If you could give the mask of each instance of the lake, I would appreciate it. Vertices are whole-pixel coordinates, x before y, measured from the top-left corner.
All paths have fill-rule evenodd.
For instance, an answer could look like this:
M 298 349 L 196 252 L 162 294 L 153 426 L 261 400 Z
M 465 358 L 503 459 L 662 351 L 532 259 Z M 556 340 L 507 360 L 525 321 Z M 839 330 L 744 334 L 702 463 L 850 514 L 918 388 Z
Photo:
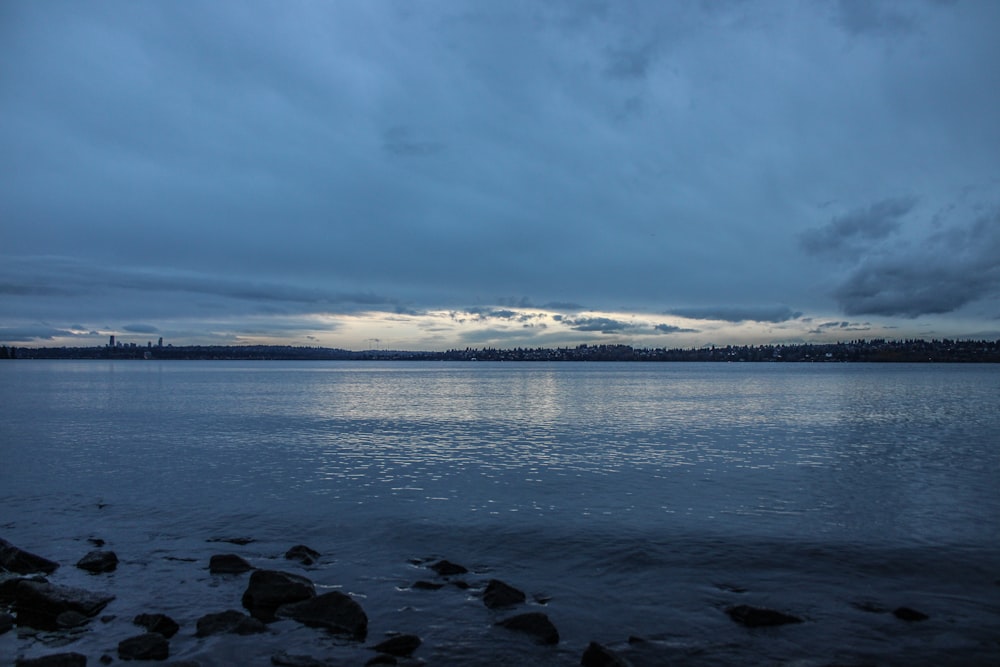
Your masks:
M 181 623 L 170 656 L 205 665 L 267 665 L 278 649 L 359 666 L 375 655 L 368 647 L 395 632 L 418 634 L 424 642 L 413 656 L 430 665 L 576 665 L 591 640 L 611 648 L 637 665 L 1000 664 L 1000 367 L 993 365 L 832 364 L 48 361 L 0 361 L 0 538 L 63 564 L 50 580 L 118 596 L 86 631 L 76 634 L 9 632 L 0 636 L 0 658 L 75 650 L 96 661 L 139 630 L 130 620 L 141 612 L 165 612 Z M 211 575 L 206 568 L 211 554 L 238 553 L 256 567 L 304 573 L 322 590 L 341 590 L 358 600 L 370 618 L 367 642 L 354 642 L 285 620 L 271 625 L 267 635 L 193 637 L 199 616 L 239 606 L 248 575 Z M 560 631 L 557 646 L 543 646 L 493 623 L 523 611 L 544 611 Z M 731 620 L 725 610 L 740 603 L 771 608 L 803 618 L 800 624 L 751 630 Z M 94 576 L 72 567 L 98 537 L 122 559 L 116 572 Z M 488 610 L 481 600 L 483 584 L 494 577 L 525 591 L 528 601 L 513 609 Z M 439 558 L 462 564 L 471 571 L 448 582 L 426 567 Z M 282 558 L 297 543 L 324 554 L 308 568 Z M 899 606 L 920 610 L 930 618 L 908 623 L 890 613 Z M 412 588 L 420 580 L 447 584 L 437 591 Z M 210 541 L 249 537 L 249 544 Z

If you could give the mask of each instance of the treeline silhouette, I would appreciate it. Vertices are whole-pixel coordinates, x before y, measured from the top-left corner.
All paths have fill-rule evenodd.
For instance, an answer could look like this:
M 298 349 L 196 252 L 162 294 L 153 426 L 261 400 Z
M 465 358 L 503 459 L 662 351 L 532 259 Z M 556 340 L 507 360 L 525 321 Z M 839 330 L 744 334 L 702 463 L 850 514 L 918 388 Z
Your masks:
M 354 351 L 336 348 L 268 345 L 131 347 L 45 347 L 33 348 L 0 346 L 0 359 L 146 359 L 169 360 L 392 360 L 433 361 L 537 361 L 704 362 L 974 362 L 1000 363 L 1000 340 L 898 340 L 873 339 L 825 344 L 799 344 L 720 346 L 682 349 L 640 348 L 624 345 L 584 345 L 562 348 L 469 348 L 444 351 L 404 351 L 382 350 Z

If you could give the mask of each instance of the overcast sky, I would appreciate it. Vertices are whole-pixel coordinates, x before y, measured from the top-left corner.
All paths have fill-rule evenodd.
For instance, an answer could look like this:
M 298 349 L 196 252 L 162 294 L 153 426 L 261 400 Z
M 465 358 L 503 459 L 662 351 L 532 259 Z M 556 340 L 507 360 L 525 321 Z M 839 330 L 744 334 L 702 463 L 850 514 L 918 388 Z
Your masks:
M 918 337 L 1000 338 L 1000 3 L 992 0 L 555 1 L 323 2 L 59 2 L 41 0 L 0 2 L 0 343 L 32 346 L 104 344 L 110 334 L 138 343 L 276 343 L 350 348 L 431 349 L 615 343 L 660 347 Z

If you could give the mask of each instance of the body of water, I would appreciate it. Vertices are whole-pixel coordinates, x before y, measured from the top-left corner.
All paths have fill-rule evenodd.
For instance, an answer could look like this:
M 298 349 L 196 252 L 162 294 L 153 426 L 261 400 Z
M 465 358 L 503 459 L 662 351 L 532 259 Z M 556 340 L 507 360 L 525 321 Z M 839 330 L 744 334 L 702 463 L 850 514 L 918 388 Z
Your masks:
M 613 648 L 637 665 L 1000 664 L 1000 368 L 988 365 L 753 364 L 17 361 L 0 364 L 0 538 L 63 564 L 51 581 L 115 594 L 106 622 L 94 621 L 64 649 L 65 636 L 12 631 L 0 636 L 0 658 L 76 650 L 96 660 L 139 631 L 130 618 L 141 612 L 166 612 L 183 626 L 171 643 L 172 657 L 212 665 L 267 665 L 277 649 L 359 666 L 374 655 L 367 647 L 394 632 L 418 634 L 424 642 L 414 655 L 429 665 L 575 665 L 591 640 Z M 215 553 L 238 553 L 258 567 L 293 571 L 354 596 L 370 617 L 368 642 L 352 642 L 286 621 L 274 623 L 268 635 L 193 637 L 197 617 L 239 606 L 247 577 L 209 575 L 207 561 Z M 558 646 L 542 646 L 493 623 L 521 611 L 544 611 L 561 632 Z M 738 604 L 765 606 L 800 616 L 803 624 L 750 630 L 731 621 L 724 610 Z M 527 603 L 509 610 L 489 611 L 478 596 L 488 578 L 500 579 L 528 593 Z M 89 576 L 72 565 L 92 547 L 89 538 L 102 538 L 122 561 L 115 573 Z M 416 580 L 445 582 L 425 566 L 440 557 L 469 567 L 468 588 L 413 589 Z M 310 568 L 283 559 L 284 550 L 302 542 L 324 555 Z M 901 605 L 922 611 L 928 620 L 904 622 L 890 612 Z M 209 540 L 253 537 L 245 546 Z

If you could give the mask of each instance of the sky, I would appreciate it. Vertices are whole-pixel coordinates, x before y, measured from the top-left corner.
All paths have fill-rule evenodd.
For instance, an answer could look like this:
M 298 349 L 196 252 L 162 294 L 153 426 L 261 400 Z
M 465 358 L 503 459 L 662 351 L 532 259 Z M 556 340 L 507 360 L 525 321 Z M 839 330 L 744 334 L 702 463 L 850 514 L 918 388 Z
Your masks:
M 891 338 L 1000 338 L 1000 2 L 991 0 L 533 1 L 301 1 L 67 2 L 0 2 L 0 343 L 21 346 L 102 346 L 111 334 L 126 342 L 175 344 L 270 344 L 410 350 L 615 344 L 670 348 Z

